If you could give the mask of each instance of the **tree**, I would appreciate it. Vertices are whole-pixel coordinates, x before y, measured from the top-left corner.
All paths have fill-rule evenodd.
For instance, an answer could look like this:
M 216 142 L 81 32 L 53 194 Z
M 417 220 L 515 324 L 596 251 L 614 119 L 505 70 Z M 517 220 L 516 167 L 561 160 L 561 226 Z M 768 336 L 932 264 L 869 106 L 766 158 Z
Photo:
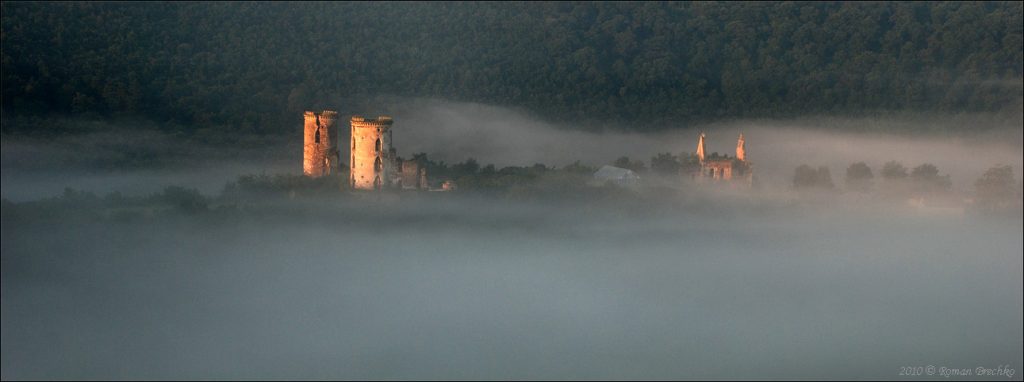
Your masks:
M 646 172 L 646 167 L 642 161 L 631 162 L 628 156 L 624 156 L 619 158 L 614 161 L 613 166 L 622 168 L 629 169 L 637 173 Z
M 1014 176 L 1012 167 L 1008 165 L 997 165 L 987 170 L 975 183 L 975 202 L 977 207 L 985 212 L 996 212 L 1007 209 L 1014 202 L 1016 193 Z
M 821 166 L 816 169 L 804 164 L 796 167 L 793 182 L 794 187 L 798 189 L 833 189 L 834 187 L 829 169 L 825 166 Z
M 207 210 L 207 201 L 205 197 L 200 194 L 198 190 L 176 186 L 169 186 L 164 189 L 162 193 L 156 196 L 157 199 L 166 203 L 185 213 L 192 214 Z
M 667 152 L 665 153 L 660 153 L 651 158 L 650 165 L 652 171 L 658 174 L 668 176 L 674 176 L 679 174 L 680 164 L 677 157 Z
M 476 160 L 472 158 L 468 158 L 467 160 L 462 163 L 455 164 L 451 166 L 450 170 L 453 177 L 457 178 L 467 176 L 475 175 L 480 168 L 480 167 Z
M 444 161 L 436 162 L 429 159 L 426 153 L 416 153 L 412 155 L 412 160 L 416 161 L 427 170 L 426 171 L 429 178 L 442 179 L 449 177 L 451 172 L 448 165 Z
M 810 166 L 803 164 L 796 168 L 793 180 L 794 187 L 798 189 L 809 188 L 815 187 L 817 183 L 817 172 Z
M 549 3 L 526 7 L 514 3 L 382 4 L 302 2 L 283 6 L 271 3 L 170 3 L 125 7 L 118 3 L 36 2 L 0 2 L 3 71 L 0 76 L 2 110 L 43 115 L 68 112 L 109 116 L 132 112 L 159 122 L 176 122 L 195 130 L 202 119 L 230 132 L 249 121 L 262 132 L 286 133 L 295 127 L 296 113 L 307 108 L 336 107 L 341 114 L 360 113 L 379 105 L 358 101 L 385 94 L 407 97 L 438 97 L 514 106 L 534 111 L 547 120 L 568 121 L 628 122 L 639 127 L 731 117 L 882 110 L 949 111 L 994 111 L 1019 105 L 1019 86 L 993 86 L 1003 82 L 1018 84 L 1022 76 L 1021 3 L 886 2 L 860 7 L 824 2 L 781 3 L 753 6 L 743 3 Z M 375 32 L 381 19 L 390 20 L 388 33 Z M 17 127 L 26 131 L 39 126 L 24 124 Z M 437 28 L 435 20 L 445 20 L 445 28 Z M 348 101 L 330 97 L 343 92 Z M 922 75 L 942 81 L 921 81 Z
M 585 165 L 581 164 L 580 160 L 576 160 L 576 161 L 570 164 L 563 167 L 562 171 L 569 173 L 576 174 L 584 174 L 588 175 L 593 174 L 596 170 L 595 168 Z
M 914 168 L 911 172 L 910 176 L 913 186 L 913 190 L 917 193 L 925 193 L 944 192 L 949 190 L 952 184 L 949 175 L 940 176 L 936 166 L 929 163 L 925 163 Z
M 696 154 L 692 153 L 684 153 L 679 156 L 680 160 L 680 164 L 681 172 L 689 174 L 698 173 L 700 170 L 700 159 Z
M 835 188 L 829 169 L 825 166 L 821 166 L 816 170 L 817 176 L 817 187 L 825 189 L 831 189 Z
M 897 180 L 904 179 L 908 177 L 907 170 L 900 162 L 894 161 L 889 161 L 884 164 L 881 174 L 884 180 Z
M 846 172 L 845 182 L 847 189 L 860 192 L 867 192 L 870 190 L 872 183 L 873 175 L 871 170 L 866 163 L 862 162 L 852 163 L 847 169 Z

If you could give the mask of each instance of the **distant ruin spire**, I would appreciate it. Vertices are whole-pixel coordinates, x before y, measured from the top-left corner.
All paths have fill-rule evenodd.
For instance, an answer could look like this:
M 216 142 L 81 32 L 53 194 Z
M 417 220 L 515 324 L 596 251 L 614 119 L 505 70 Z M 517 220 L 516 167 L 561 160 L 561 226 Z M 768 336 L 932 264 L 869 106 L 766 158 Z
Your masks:
M 706 153 L 705 142 L 705 134 L 701 131 L 699 139 L 697 150 L 697 155 L 701 164 L 704 162 Z
M 742 133 L 740 133 L 737 143 L 736 150 L 736 158 L 741 161 L 745 161 L 745 141 Z

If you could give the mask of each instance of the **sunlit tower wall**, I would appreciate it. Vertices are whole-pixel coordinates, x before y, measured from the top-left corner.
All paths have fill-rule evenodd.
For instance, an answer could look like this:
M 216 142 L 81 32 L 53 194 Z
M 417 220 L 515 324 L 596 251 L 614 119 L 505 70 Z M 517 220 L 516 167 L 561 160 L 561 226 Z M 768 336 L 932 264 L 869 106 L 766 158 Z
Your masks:
M 738 138 L 736 150 L 736 158 L 740 161 L 746 161 L 745 152 L 745 141 L 742 133 L 740 133 Z
M 340 154 L 337 145 L 338 137 L 336 123 L 338 112 L 326 110 L 319 114 L 311 111 L 304 112 L 304 140 L 303 171 L 304 175 L 312 177 L 320 177 L 336 172 L 339 166 Z
M 391 133 L 392 119 L 386 116 L 380 116 L 376 119 L 369 119 L 354 115 L 351 119 L 351 147 L 350 170 L 350 184 L 353 189 L 373 190 L 382 188 L 389 183 L 392 176 L 393 166 Z

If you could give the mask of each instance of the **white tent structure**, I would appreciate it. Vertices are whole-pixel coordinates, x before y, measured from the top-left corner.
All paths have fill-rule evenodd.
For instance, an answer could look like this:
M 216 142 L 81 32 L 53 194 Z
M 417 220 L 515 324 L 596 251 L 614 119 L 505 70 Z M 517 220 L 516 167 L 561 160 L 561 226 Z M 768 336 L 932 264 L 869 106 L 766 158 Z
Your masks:
M 633 186 L 638 185 L 640 178 L 634 171 L 627 169 L 606 165 L 595 172 L 593 176 L 593 180 L 589 183 L 593 185 L 603 185 L 611 182 L 620 186 Z

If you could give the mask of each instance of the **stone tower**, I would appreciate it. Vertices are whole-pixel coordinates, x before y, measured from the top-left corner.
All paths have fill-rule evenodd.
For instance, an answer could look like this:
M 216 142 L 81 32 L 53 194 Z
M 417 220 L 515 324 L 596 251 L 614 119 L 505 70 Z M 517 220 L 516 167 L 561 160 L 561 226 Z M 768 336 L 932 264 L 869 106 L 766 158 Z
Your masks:
M 304 140 L 303 171 L 304 175 L 312 177 L 319 177 L 331 174 L 337 171 L 340 159 L 339 151 L 337 145 L 338 140 L 336 123 L 338 112 L 326 110 L 319 114 L 311 111 L 304 112 Z
M 705 134 L 700 132 L 696 155 L 697 155 L 701 164 L 703 164 L 705 160 L 706 153 L 705 140 Z
M 376 119 L 369 119 L 354 115 L 351 119 L 351 147 L 350 170 L 350 184 L 353 189 L 362 189 L 367 190 L 380 189 L 390 184 L 390 180 L 393 174 L 393 150 L 391 144 L 391 128 L 393 121 L 390 117 L 381 116 Z
M 740 161 L 745 161 L 745 141 L 742 133 L 740 133 L 737 143 L 736 152 L 736 158 Z

